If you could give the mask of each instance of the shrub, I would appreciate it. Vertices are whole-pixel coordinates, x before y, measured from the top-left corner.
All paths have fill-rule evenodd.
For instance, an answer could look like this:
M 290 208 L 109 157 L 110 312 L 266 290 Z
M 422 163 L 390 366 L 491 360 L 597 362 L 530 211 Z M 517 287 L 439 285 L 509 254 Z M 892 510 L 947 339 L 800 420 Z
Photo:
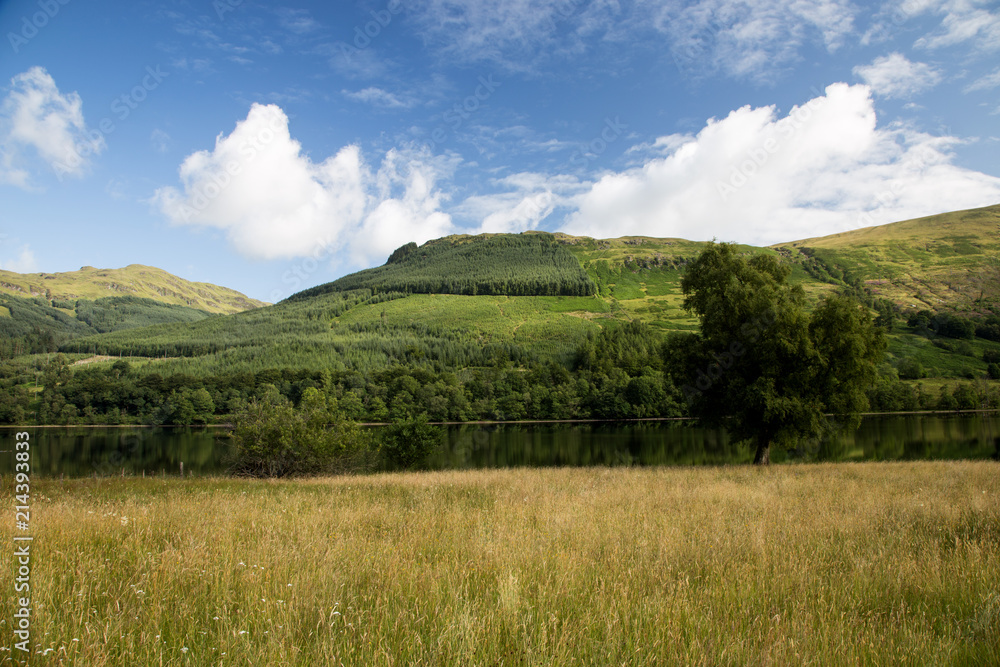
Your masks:
M 920 379 L 927 375 L 921 363 L 915 358 L 910 357 L 901 360 L 898 366 L 898 373 L 900 378 L 909 380 Z
M 234 418 L 233 440 L 235 448 L 229 470 L 236 475 L 259 477 L 279 477 L 363 471 L 373 466 L 377 452 L 370 434 L 362 430 L 356 423 L 345 420 L 336 409 L 335 402 L 328 402 L 322 392 L 314 388 L 306 389 L 298 411 L 272 387 L 263 398 L 256 399 Z
M 381 448 L 390 466 L 405 469 L 418 469 L 426 467 L 428 456 L 442 445 L 443 433 L 439 427 L 429 424 L 425 414 L 413 419 L 395 422 L 383 430 Z

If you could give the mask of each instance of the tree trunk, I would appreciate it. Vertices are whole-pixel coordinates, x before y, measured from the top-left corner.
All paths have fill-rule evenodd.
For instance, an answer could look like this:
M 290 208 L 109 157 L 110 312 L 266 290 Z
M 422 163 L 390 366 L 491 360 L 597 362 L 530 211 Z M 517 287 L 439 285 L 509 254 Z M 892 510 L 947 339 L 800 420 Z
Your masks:
M 754 465 L 769 465 L 770 461 L 770 439 L 758 439 L 755 457 L 753 461 Z

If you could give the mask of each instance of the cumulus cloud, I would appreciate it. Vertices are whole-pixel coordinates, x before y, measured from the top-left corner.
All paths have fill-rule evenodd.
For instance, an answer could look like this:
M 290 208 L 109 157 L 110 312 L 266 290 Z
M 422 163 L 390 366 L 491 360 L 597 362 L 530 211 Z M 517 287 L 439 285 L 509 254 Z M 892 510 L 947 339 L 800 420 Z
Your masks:
M 449 163 L 426 154 L 395 149 L 386 154 L 377 171 L 365 162 L 358 146 L 348 145 L 318 164 L 303 153 L 301 145 L 290 136 L 287 115 L 278 106 L 253 104 L 246 119 L 239 122 L 229 135 L 218 135 L 214 148 L 189 155 L 178 169 L 182 186 L 158 188 L 152 201 L 173 223 L 223 229 L 234 247 L 246 257 L 269 259 L 325 255 L 346 251 L 356 265 L 410 241 L 422 242 L 449 232 L 452 219 L 438 209 L 445 196 L 436 186 L 440 177 L 447 174 Z
M 105 142 L 102 133 L 87 128 L 83 115 L 81 99 L 77 93 L 61 94 L 54 80 L 43 67 L 34 67 L 12 78 L 10 91 L 0 106 L 0 181 L 27 189 L 32 189 L 31 176 L 32 159 L 38 160 L 60 175 L 80 176 L 88 169 L 90 157 L 104 150 Z
M 930 136 L 902 125 L 878 128 L 869 87 L 839 83 L 826 88 L 825 93 L 780 117 L 775 107 L 742 107 L 720 120 L 711 119 L 697 135 L 674 135 L 658 143 L 672 148 L 668 155 L 650 158 L 639 167 L 603 175 L 577 202 L 579 208 L 566 219 L 563 231 L 599 237 L 633 235 L 728 240 L 764 244 L 828 234 L 940 212 L 1000 203 L 1000 178 L 953 166 L 951 150 L 960 139 Z
M 872 64 L 853 67 L 853 73 L 869 85 L 876 94 L 888 98 L 907 98 L 933 87 L 941 81 L 941 72 L 924 63 L 910 61 L 903 55 L 897 52 L 889 55 L 876 58 Z

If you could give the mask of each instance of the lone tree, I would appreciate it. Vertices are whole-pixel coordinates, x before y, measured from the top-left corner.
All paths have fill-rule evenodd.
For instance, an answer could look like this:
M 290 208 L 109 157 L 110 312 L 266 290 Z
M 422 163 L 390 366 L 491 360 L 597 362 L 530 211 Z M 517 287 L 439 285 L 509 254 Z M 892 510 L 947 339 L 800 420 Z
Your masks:
M 786 446 L 797 441 L 818 436 L 834 424 L 824 415 L 831 413 L 843 419 L 842 426 L 856 428 L 860 421 L 860 413 L 868 407 L 867 390 L 873 383 L 886 346 L 884 334 L 861 303 L 844 296 L 828 296 L 809 314 L 801 287 L 786 283 L 791 269 L 772 254 L 742 255 L 735 244 L 712 242 L 687 270 L 683 279 L 684 307 L 700 319 L 701 333 L 675 337 L 667 348 L 668 363 L 676 378 L 687 378 L 681 387 L 693 415 L 708 423 L 725 425 L 737 439 L 752 442 L 756 448 L 754 464 L 769 464 L 771 444 Z

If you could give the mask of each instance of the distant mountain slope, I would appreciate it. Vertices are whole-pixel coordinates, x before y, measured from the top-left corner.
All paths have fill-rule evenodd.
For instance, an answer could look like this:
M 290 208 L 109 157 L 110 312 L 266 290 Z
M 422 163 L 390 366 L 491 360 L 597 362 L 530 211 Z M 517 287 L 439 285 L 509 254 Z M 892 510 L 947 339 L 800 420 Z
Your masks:
M 412 242 L 396 250 L 384 265 L 355 273 L 294 295 L 289 300 L 301 300 L 333 292 L 369 289 L 379 293 L 394 292 L 421 294 L 497 295 L 516 296 L 586 296 L 596 293 L 596 286 L 571 253 L 548 234 L 512 235 L 450 236 L 418 246 Z
M 264 302 L 252 299 L 234 290 L 206 283 L 188 281 L 157 268 L 134 264 L 121 269 L 100 269 L 84 267 L 74 272 L 21 274 L 0 270 L 0 293 L 25 298 L 39 297 L 51 301 L 75 301 L 79 299 L 94 301 L 101 298 L 127 296 L 146 298 L 163 303 L 197 309 L 209 313 L 230 314 L 264 306 Z
M 131 296 L 102 298 L 92 301 L 81 299 L 74 301 L 50 301 L 39 297 L 25 298 L 0 293 L 0 359 L 31 353 L 52 351 L 65 342 L 81 336 L 140 328 L 158 324 L 182 322 L 195 322 L 214 316 L 202 310 Z
M 62 351 L 157 358 L 149 367 L 159 373 L 180 371 L 194 375 L 262 371 L 272 368 L 345 368 L 368 371 L 398 364 L 427 364 L 459 369 L 488 365 L 493 360 L 554 359 L 569 363 L 580 342 L 592 333 L 639 320 L 665 332 L 697 330 L 697 321 L 683 309 L 680 284 L 686 268 L 706 243 L 632 236 L 605 240 L 537 232 L 518 235 L 455 236 L 401 248 L 385 264 L 300 293 L 277 305 L 235 315 L 76 338 L 62 346 Z M 860 297 L 880 314 L 890 313 L 896 322 L 889 358 L 892 363 L 919 353 L 922 365 L 935 377 L 962 377 L 986 371 L 982 352 L 994 339 L 957 346 L 954 354 L 946 340 L 932 340 L 906 324 L 906 312 L 924 308 L 984 314 L 1000 311 L 994 274 L 1000 244 L 998 206 L 891 224 L 829 237 L 792 242 L 768 248 L 741 246 L 742 252 L 781 255 L 792 268 L 790 280 L 802 286 L 811 300 L 841 289 Z M 551 295 L 566 286 L 587 287 L 590 296 Z M 513 295 L 484 293 L 480 290 L 527 290 Z M 903 307 L 900 318 L 887 299 Z
M 919 309 L 987 312 L 1000 305 L 1000 205 L 919 218 L 822 237 L 778 244 L 772 247 L 789 260 L 800 264 L 818 280 L 849 283 L 865 287 L 877 296 L 886 298 L 909 310 Z

